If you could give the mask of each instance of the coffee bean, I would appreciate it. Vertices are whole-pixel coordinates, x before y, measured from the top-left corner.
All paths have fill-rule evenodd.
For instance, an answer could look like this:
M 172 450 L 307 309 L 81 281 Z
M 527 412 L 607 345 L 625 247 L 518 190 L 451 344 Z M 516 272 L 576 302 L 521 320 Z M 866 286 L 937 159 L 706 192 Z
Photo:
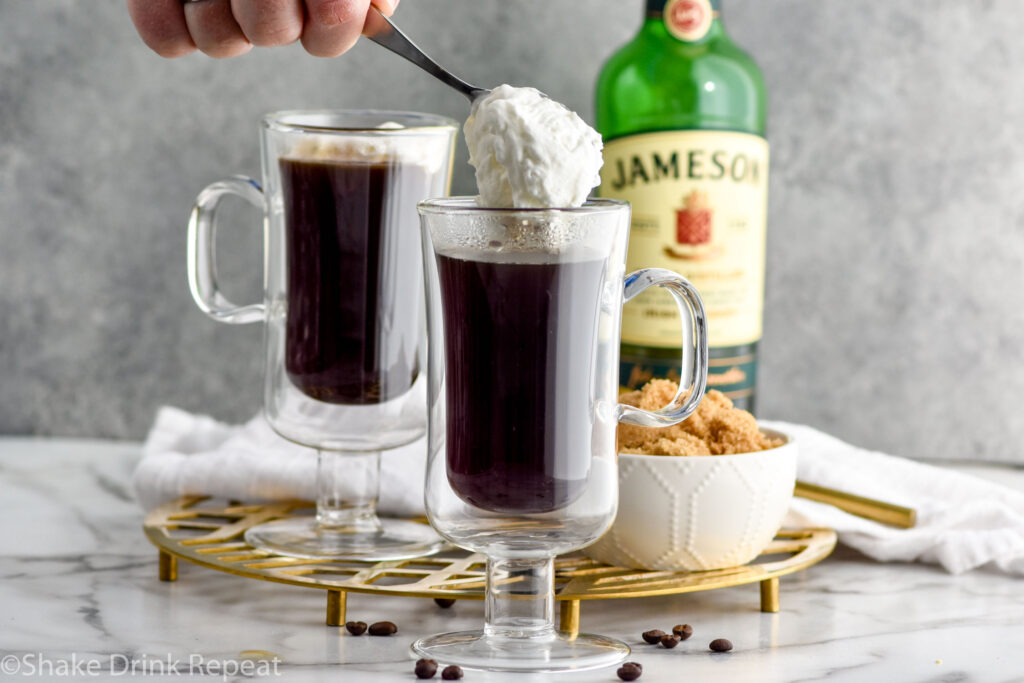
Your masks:
M 442 679 L 447 680 L 460 680 L 463 676 L 463 671 L 459 666 L 452 665 L 445 667 L 442 672 Z
M 355 636 L 362 635 L 367 629 L 367 624 L 364 622 L 358 621 L 350 621 L 345 624 L 345 626 L 349 633 Z
M 635 681 L 642 675 L 642 668 L 637 663 L 629 662 L 622 665 L 616 672 L 619 678 L 624 681 Z
M 643 640 L 650 644 L 658 644 L 663 636 L 666 635 L 663 631 L 657 629 L 653 629 L 642 633 Z
M 415 665 L 414 672 L 418 679 L 429 679 L 435 676 L 438 666 L 436 661 L 432 659 L 419 659 Z
M 395 634 L 398 630 L 396 624 L 386 621 L 381 622 L 377 622 L 369 626 L 369 634 L 373 636 L 389 636 Z
M 715 652 L 727 652 L 733 649 L 733 645 L 729 640 L 722 638 L 712 640 L 708 647 Z
M 691 637 L 693 633 L 693 627 L 688 624 L 681 624 L 673 627 L 672 631 L 675 635 L 679 636 L 681 640 L 685 640 Z
M 455 599 L 441 598 L 435 598 L 434 601 L 439 607 L 447 609 L 451 607 L 455 604 L 456 600 Z
M 671 649 L 677 646 L 681 640 L 680 636 L 672 634 L 674 635 L 666 635 L 661 638 L 660 643 L 663 647 L 667 649 Z

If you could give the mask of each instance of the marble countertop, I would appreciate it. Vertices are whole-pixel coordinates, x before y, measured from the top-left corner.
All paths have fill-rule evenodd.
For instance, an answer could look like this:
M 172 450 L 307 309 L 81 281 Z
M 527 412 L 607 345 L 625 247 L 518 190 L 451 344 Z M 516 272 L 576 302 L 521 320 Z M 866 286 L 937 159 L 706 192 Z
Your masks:
M 272 681 L 413 682 L 408 644 L 420 635 L 479 627 L 482 622 L 482 602 L 460 602 L 444 611 L 428 600 L 350 595 L 348 618 L 365 621 L 392 620 L 400 632 L 390 638 L 350 636 L 341 629 L 324 626 L 324 595 L 321 591 L 254 581 L 180 563 L 178 582 L 164 583 L 157 580 L 157 553 L 141 532 L 142 512 L 131 498 L 128 480 L 140 453 L 138 444 L 0 438 L 0 680 L 64 680 L 73 673 L 75 678 L 125 679 L 128 666 L 146 680 L 182 680 L 180 675 L 157 673 L 168 664 L 198 680 L 236 680 L 244 673 L 265 674 Z M 757 584 L 675 597 L 583 603 L 582 629 L 620 638 L 634 646 L 632 659 L 644 665 L 643 681 L 869 681 L 876 683 L 911 681 L 1024 681 L 1024 580 L 982 570 L 955 577 L 928 565 L 881 565 L 840 547 L 826 562 L 782 579 L 780 614 L 760 613 Z M 467 671 L 464 681 L 618 681 L 613 669 L 558 675 L 509 675 Z M 643 644 L 638 635 L 645 630 L 682 623 L 694 625 L 694 637 L 672 650 Z M 1024 488 L 1022 472 L 973 466 L 970 471 Z M 730 639 L 736 648 L 730 654 L 711 654 L 706 645 L 718 636 Z M 275 673 L 271 662 L 253 659 L 254 652 L 272 653 L 280 660 Z

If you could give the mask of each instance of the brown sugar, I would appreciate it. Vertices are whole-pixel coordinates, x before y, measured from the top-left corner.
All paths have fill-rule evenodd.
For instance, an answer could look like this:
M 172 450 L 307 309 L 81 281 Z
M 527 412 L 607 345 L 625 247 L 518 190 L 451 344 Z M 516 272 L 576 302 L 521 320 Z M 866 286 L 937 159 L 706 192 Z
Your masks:
M 741 453 L 765 450 L 781 446 L 784 440 L 770 438 L 761 432 L 753 415 L 746 411 L 735 408 L 730 399 L 716 389 L 707 392 L 694 413 L 680 424 L 663 428 L 651 428 L 625 424 L 618 425 L 618 451 L 622 453 L 656 455 L 717 455 Z M 659 410 L 673 399 L 679 386 L 671 380 L 655 379 L 646 384 L 642 389 L 621 395 L 620 402 L 647 410 Z

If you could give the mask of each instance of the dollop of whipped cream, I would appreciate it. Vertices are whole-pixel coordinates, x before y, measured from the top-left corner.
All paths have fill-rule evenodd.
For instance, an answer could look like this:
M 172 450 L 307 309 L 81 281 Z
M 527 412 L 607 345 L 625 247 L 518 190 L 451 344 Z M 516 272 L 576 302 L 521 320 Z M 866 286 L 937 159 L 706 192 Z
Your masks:
M 502 85 L 473 103 L 471 113 L 463 127 L 470 154 L 470 164 L 475 166 L 479 205 L 490 207 L 533 208 L 558 208 L 579 206 L 584 203 L 591 189 L 600 183 L 599 171 L 603 163 L 601 137 L 574 112 L 533 88 Z

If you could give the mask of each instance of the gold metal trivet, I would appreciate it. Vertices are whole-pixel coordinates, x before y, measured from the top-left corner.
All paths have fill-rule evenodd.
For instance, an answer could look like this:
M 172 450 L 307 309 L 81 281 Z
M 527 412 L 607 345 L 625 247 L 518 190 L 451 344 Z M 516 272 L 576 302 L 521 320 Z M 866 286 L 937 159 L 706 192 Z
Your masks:
M 245 531 L 256 524 L 310 512 L 308 502 L 261 504 L 225 503 L 201 497 L 185 497 L 153 509 L 145 517 L 144 532 L 159 551 L 159 578 L 164 581 L 176 581 L 178 557 L 209 568 L 251 578 L 327 590 L 327 625 L 344 625 L 347 592 L 430 598 L 484 599 L 486 556 L 456 549 L 431 556 L 388 562 L 347 561 L 291 558 L 254 548 L 243 541 Z M 609 566 L 576 553 L 556 558 L 556 598 L 560 603 L 560 629 L 576 633 L 579 628 L 581 600 L 643 597 L 693 592 L 759 582 L 762 612 L 779 611 L 779 578 L 819 562 L 832 552 L 837 538 L 832 529 L 781 530 L 754 563 L 734 568 L 699 572 L 648 571 Z

